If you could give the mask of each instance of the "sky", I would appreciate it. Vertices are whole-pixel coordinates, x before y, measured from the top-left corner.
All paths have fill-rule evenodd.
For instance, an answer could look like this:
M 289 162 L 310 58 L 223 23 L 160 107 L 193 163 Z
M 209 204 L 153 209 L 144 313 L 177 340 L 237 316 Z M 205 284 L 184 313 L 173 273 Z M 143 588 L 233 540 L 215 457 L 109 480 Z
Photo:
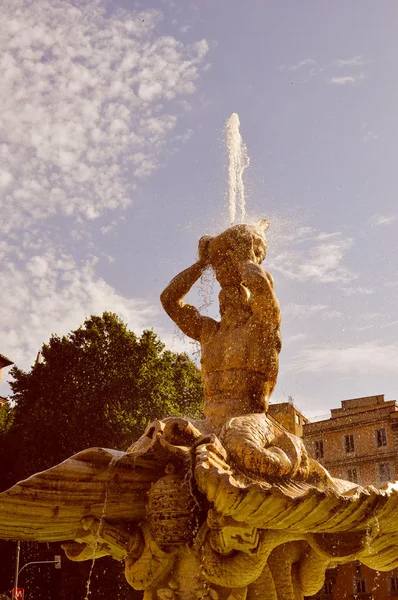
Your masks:
M 220 232 L 228 226 L 227 163 L 223 129 L 228 116 L 237 111 L 251 163 L 244 173 L 247 196 L 247 221 L 269 218 L 267 269 L 272 273 L 283 316 L 279 379 L 272 400 L 281 403 L 290 397 L 309 418 L 326 414 L 343 399 L 378 394 L 398 400 L 398 286 L 397 277 L 398 173 L 396 165 L 398 145 L 397 2 L 385 0 L 382 8 L 372 0 L 323 2 L 242 0 L 145 0 L 1 0 L 0 117 L 0 287 L 1 291 L 0 352 L 27 370 L 52 332 L 61 336 L 78 327 L 88 315 L 114 311 L 137 333 L 152 327 L 171 350 L 195 352 L 195 347 L 181 336 L 162 310 L 158 296 L 173 276 L 196 260 L 199 237 Z M 209 274 L 191 297 L 213 316 L 217 315 L 217 287 Z M 5 368 L 0 394 L 9 394 Z

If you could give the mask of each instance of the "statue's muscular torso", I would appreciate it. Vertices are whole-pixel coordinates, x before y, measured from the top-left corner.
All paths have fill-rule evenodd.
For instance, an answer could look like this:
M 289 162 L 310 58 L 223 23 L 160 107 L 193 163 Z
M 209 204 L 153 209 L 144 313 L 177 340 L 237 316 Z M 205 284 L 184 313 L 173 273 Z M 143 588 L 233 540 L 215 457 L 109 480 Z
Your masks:
M 268 310 L 262 314 L 253 314 L 249 305 L 234 319 L 224 315 L 220 323 L 208 320 L 204 325 L 201 336 L 202 372 L 205 394 L 205 415 L 212 419 L 226 411 L 229 415 L 262 412 L 266 410 L 269 398 L 275 386 L 278 372 L 278 357 L 281 347 L 281 341 L 279 329 L 280 321 L 279 307 L 275 298 L 275 310 Z

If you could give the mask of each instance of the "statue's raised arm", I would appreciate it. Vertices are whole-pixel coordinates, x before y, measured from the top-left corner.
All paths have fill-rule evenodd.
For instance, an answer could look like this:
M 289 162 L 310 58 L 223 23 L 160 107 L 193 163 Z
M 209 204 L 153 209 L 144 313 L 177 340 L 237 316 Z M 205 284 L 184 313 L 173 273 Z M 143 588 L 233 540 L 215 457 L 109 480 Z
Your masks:
M 203 328 L 205 324 L 212 324 L 216 325 L 216 321 L 208 317 L 202 316 L 197 308 L 184 302 L 184 299 L 192 287 L 201 276 L 203 272 L 209 265 L 208 249 L 210 238 L 204 235 L 199 242 L 199 259 L 192 265 L 177 275 L 168 285 L 162 293 L 160 298 L 164 309 L 169 316 L 186 335 L 198 341 L 201 340 Z

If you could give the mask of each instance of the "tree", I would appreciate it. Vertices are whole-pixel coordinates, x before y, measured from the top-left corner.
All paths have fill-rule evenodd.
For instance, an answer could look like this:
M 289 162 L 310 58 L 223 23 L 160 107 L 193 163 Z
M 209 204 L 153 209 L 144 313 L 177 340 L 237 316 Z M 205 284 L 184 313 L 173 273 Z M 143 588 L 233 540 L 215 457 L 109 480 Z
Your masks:
M 8 475 L 15 480 L 51 466 L 86 447 L 97 446 L 125 449 L 143 432 L 146 425 L 156 418 L 163 418 L 172 414 L 181 415 L 200 416 L 203 396 L 200 372 L 187 355 L 168 351 L 155 333 L 146 329 L 139 338 L 113 313 L 105 313 L 101 316 L 91 316 L 82 326 L 63 337 L 52 335 L 48 343 L 42 346 L 42 362 L 37 362 L 28 373 L 14 366 L 11 372 L 13 377 L 11 402 L 14 403 L 12 423 L 3 436 L 3 450 L 14 459 L 8 461 Z
M 0 405 L 0 435 L 6 433 L 11 427 L 13 419 L 13 412 L 11 407 L 8 403 L 4 403 L 6 404 Z M 0 599 L 1 600 L 1 596 Z
M 52 466 L 84 448 L 95 446 L 125 449 L 142 434 L 146 425 L 156 418 L 163 418 L 172 414 L 200 417 L 203 393 L 200 372 L 187 355 L 168 352 L 154 331 L 144 331 L 139 338 L 113 313 L 105 313 L 101 316 L 91 316 L 82 326 L 62 338 L 54 334 L 41 350 L 43 362 L 37 362 L 28 373 L 14 366 L 11 372 L 13 376 L 11 406 L 2 408 L 0 415 L 0 480 L 3 489 L 35 472 Z M 43 575 L 34 570 L 30 573 L 29 595 L 32 599 L 54 597 L 82 600 L 92 563 L 73 563 L 65 560 L 62 570 L 55 574 L 45 571 L 51 582 L 44 585 Z M 91 574 L 93 598 L 137 598 L 143 595 L 132 590 L 125 581 L 121 564 L 107 558 L 100 560 Z M 0 542 L 1 547 L 0 584 L 11 586 L 15 543 Z M 40 552 L 34 545 L 24 543 L 24 552 Z M 48 548 L 43 550 L 51 555 L 62 553 L 57 545 L 56 550 Z

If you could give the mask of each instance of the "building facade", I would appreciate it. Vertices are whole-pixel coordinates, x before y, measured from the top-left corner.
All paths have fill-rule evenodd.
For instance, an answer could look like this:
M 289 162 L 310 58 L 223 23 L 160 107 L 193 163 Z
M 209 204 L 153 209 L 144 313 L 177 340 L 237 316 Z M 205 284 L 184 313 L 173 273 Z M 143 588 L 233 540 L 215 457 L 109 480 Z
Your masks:
M 398 479 L 398 407 L 395 400 L 386 401 L 383 395 L 379 395 L 342 401 L 340 409 L 331 409 L 331 418 L 326 420 L 304 424 L 303 439 L 309 454 L 327 468 L 334 477 L 349 480 L 363 486 L 371 484 L 379 486 L 391 480 Z
M 363 486 L 370 485 L 380 486 L 391 480 L 398 479 L 398 406 L 395 400 L 385 400 L 384 395 L 376 395 L 342 401 L 341 408 L 331 410 L 330 419 L 304 424 L 303 439 L 309 455 L 317 460 L 336 478 L 346 479 Z M 374 571 L 356 561 L 327 571 L 324 588 L 312 598 L 320 600 L 386 600 L 390 598 L 398 598 L 398 572 L 382 573 Z
M 309 421 L 295 406 L 292 399 L 290 401 L 276 404 L 270 404 L 266 415 L 281 425 L 291 433 L 300 437 L 303 437 L 303 428 L 305 424 L 309 423 Z

